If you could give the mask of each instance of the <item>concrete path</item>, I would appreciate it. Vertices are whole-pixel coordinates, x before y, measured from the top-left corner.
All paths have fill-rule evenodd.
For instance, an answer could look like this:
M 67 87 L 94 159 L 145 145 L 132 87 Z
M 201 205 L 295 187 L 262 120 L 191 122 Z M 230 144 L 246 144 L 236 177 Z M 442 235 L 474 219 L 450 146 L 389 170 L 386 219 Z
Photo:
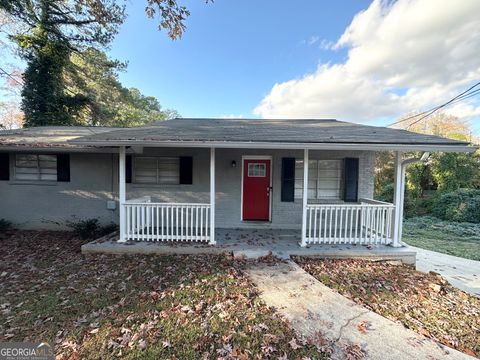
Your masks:
M 427 272 L 433 271 L 440 274 L 444 277 L 454 286 L 464 291 L 480 297 L 480 261 L 475 261 L 436 252 L 410 246 L 410 248 L 417 252 L 417 262 L 416 267 L 418 271 Z
M 250 266 L 247 272 L 252 280 L 258 287 L 262 298 L 266 304 L 275 308 L 288 320 L 299 334 L 309 339 L 326 339 L 334 342 L 334 359 L 346 359 L 350 353 L 361 348 L 362 358 L 383 360 L 392 359 L 473 359 L 472 357 L 443 346 L 356 304 L 322 284 L 294 263 L 289 261 L 274 265 L 261 263 Z

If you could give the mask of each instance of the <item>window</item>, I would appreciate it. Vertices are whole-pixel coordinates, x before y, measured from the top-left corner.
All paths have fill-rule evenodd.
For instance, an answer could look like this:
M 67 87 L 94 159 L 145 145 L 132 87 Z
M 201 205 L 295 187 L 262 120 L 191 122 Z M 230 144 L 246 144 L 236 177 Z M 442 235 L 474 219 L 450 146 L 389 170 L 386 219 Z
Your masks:
M 134 157 L 134 182 L 138 184 L 180 184 L 180 159 L 177 157 Z
M 266 165 L 263 163 L 249 163 L 248 166 L 248 177 L 265 177 L 266 175 Z
M 343 160 L 309 160 L 309 167 L 308 192 L 308 199 L 341 199 L 342 178 L 343 164 Z M 303 188 L 303 160 L 296 160 L 295 169 L 295 198 L 302 198 Z
M 57 181 L 57 155 L 26 154 L 15 154 L 15 180 L 29 180 L 52 181 Z

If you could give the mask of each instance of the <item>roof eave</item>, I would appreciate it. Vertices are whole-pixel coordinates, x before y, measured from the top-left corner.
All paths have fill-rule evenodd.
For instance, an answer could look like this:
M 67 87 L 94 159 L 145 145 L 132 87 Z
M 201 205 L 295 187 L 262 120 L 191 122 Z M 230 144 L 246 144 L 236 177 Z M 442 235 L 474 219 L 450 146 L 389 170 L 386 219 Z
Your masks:
M 99 141 L 85 140 L 72 140 L 71 143 L 100 147 L 107 146 L 111 147 L 122 146 L 166 147 L 179 147 L 208 148 L 212 147 L 219 148 L 240 148 L 275 149 L 299 149 L 322 150 L 359 150 L 382 151 L 428 151 L 433 152 L 437 151 L 444 152 L 474 152 L 478 149 L 473 146 L 461 143 L 457 144 L 399 144 L 377 143 L 303 143 L 281 142 L 249 142 L 217 141 L 157 141 L 135 140 L 113 140 L 107 141 L 103 140 Z

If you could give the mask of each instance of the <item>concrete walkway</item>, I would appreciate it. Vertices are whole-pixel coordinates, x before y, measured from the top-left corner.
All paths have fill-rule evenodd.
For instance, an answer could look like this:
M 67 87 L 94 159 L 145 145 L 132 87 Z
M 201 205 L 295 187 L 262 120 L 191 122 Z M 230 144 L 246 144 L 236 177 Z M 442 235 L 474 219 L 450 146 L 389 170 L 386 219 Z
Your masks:
M 299 334 L 310 339 L 327 339 L 334 343 L 334 359 L 346 359 L 353 349 L 361 348 L 362 358 L 383 360 L 390 359 L 473 359 L 472 357 L 443 346 L 356 304 L 322 284 L 291 261 L 278 264 L 255 264 L 250 266 L 248 273 L 253 282 L 257 285 L 266 304 L 275 308 L 288 320 Z
M 417 252 L 417 262 L 416 266 L 417 270 L 428 273 L 428 272 L 433 271 L 440 274 L 444 277 L 454 286 L 464 291 L 480 297 L 480 261 L 475 261 L 436 252 L 410 246 L 411 249 Z

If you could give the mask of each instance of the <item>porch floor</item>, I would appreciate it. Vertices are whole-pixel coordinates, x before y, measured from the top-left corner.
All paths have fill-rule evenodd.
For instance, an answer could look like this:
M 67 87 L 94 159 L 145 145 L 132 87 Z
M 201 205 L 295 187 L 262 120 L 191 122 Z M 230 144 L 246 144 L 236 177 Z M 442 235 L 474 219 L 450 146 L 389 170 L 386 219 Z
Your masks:
M 82 246 L 82 253 L 140 254 L 220 254 L 229 253 L 236 257 L 257 258 L 268 255 L 269 253 L 280 258 L 287 259 L 294 255 L 307 256 L 314 256 L 328 258 L 358 258 L 399 260 L 406 264 L 415 265 L 416 252 L 407 246 L 396 248 L 384 245 L 369 246 L 361 245 L 348 245 L 316 244 L 303 248 L 299 246 L 300 238 L 300 230 L 234 229 L 216 229 L 216 236 L 217 244 L 213 246 L 208 244 L 198 243 L 135 241 L 130 241 L 123 243 L 118 243 L 118 234 L 111 234 L 93 241 Z

